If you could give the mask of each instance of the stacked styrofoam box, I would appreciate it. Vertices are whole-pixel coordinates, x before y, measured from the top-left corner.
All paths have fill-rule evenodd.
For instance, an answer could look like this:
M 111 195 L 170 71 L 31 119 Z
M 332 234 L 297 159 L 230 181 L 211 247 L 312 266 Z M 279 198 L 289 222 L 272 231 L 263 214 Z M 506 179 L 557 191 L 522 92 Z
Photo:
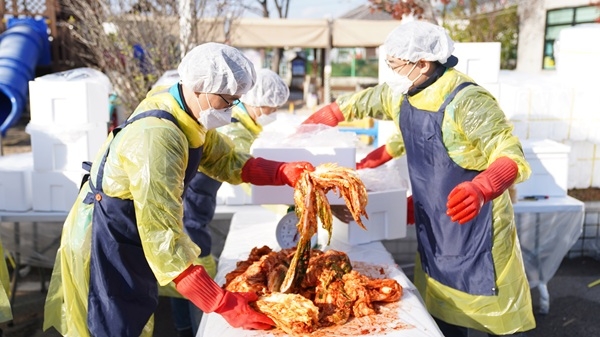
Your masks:
M 31 152 L 12 154 L 4 156 L 0 156 L 0 210 L 5 211 L 29 211 L 32 207 L 31 175 L 33 170 L 33 156 Z
M 217 204 L 230 205 L 240 205 L 251 204 L 251 200 L 249 192 L 250 188 L 246 188 L 243 184 L 237 185 L 230 184 L 226 182 L 223 182 L 216 195 L 217 200 Z
M 521 183 L 516 185 L 517 192 L 520 199 L 529 196 L 565 197 L 567 195 L 568 177 L 568 159 L 570 150 L 569 146 L 547 139 L 538 140 L 529 139 L 521 141 L 525 157 L 529 164 L 532 172 L 529 179 Z
M 84 172 L 81 166 L 82 162 L 92 160 L 106 138 L 109 115 L 109 82 L 104 74 L 89 68 L 80 68 L 64 72 L 46 75 L 29 82 L 31 120 L 27 130 L 31 137 L 34 170 L 32 174 L 33 211 L 68 211 L 76 198 Z
M 356 149 L 353 147 L 337 147 L 319 146 L 303 148 L 270 148 L 255 146 L 251 146 L 251 154 L 255 157 L 261 157 L 266 159 L 286 162 L 297 161 L 305 161 L 309 162 L 315 166 L 325 163 L 336 163 L 341 167 L 355 168 L 356 162 Z M 253 204 L 283 204 L 294 205 L 293 190 L 290 186 L 259 186 L 251 185 L 251 199 Z M 345 204 L 344 200 L 336 195 L 332 192 L 328 192 L 328 197 L 330 204 Z
M 457 57 L 459 61 L 455 68 L 471 77 L 478 83 L 497 83 L 499 74 L 500 64 L 501 43 L 497 42 L 474 42 L 470 43 L 455 43 L 454 47 L 453 55 Z
M 255 157 L 284 162 L 306 161 L 315 166 L 327 163 L 333 163 L 339 166 L 354 169 L 356 165 L 356 146 L 360 141 L 355 133 L 342 131 L 338 128 L 321 125 L 301 125 L 303 116 L 284 114 L 276 114 L 275 121 L 266 125 L 260 135 L 251 145 L 250 154 Z M 251 185 L 251 203 L 256 204 L 281 204 L 294 205 L 293 189 L 287 185 L 281 186 L 259 186 Z M 329 204 L 344 204 L 344 200 L 331 191 L 328 195 Z
M 600 134 L 596 129 L 600 122 L 600 97 L 597 93 L 597 86 L 584 81 L 566 81 L 563 77 L 552 71 L 531 74 L 512 71 L 500 71 L 500 105 L 514 127 L 513 133 L 521 139 L 549 139 L 570 146 L 568 189 L 579 188 L 600 187 Z
M 406 220 L 407 214 L 406 204 L 407 192 L 405 188 L 401 188 L 384 191 L 368 192 L 368 203 L 365 210 L 369 219 L 361 219 L 366 230 L 362 229 L 355 221 L 350 221 L 347 225 L 337 218 L 333 216 L 332 237 L 337 240 L 350 244 L 361 244 L 375 241 L 399 239 L 406 236 Z
M 589 64 L 596 63 L 600 56 L 600 44 L 596 42 L 600 41 L 600 23 L 591 23 L 589 24 L 582 24 L 561 29 L 558 38 L 555 43 L 555 48 L 556 70 L 558 75 L 566 81 L 586 81 L 595 80 L 589 84 L 594 84 L 596 79 L 600 76 L 600 69 L 597 67 L 591 67 L 585 71 L 581 71 L 580 66 L 583 64 Z

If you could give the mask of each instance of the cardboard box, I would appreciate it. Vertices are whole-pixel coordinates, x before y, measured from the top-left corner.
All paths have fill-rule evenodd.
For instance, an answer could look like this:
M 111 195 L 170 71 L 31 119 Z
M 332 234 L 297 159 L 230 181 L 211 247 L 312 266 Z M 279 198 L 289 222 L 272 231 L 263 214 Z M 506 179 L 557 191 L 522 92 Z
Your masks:
M 62 212 L 69 211 L 72 207 L 77 197 L 83 176 L 85 172 L 83 169 L 78 172 L 32 172 L 33 196 L 33 211 L 53 211 Z
M 255 157 L 261 157 L 267 159 L 287 162 L 296 161 L 307 161 L 315 166 L 325 163 L 336 163 L 340 166 L 354 169 L 356 166 L 356 149 L 353 147 L 318 147 L 296 148 L 259 148 L 251 147 L 251 154 Z M 251 202 L 254 204 L 283 204 L 294 205 L 293 189 L 287 185 L 283 186 L 259 186 L 251 185 Z M 331 204 L 345 204 L 344 200 L 338 197 L 334 192 L 329 192 L 328 197 Z
M 32 207 L 32 201 L 31 178 L 33 167 L 33 156 L 31 152 L 25 153 L 12 154 L 4 156 L 0 156 L 0 210 L 7 211 L 29 211 Z
M 83 125 L 77 128 L 63 128 L 56 126 L 44 127 L 46 126 L 37 126 L 30 123 L 27 127 L 27 131 L 31 136 L 31 142 L 33 154 L 34 169 L 39 172 L 64 171 L 73 171 L 82 170 L 82 161 L 92 161 L 106 139 L 108 131 L 106 123 L 100 123 Z
M 532 171 L 530 178 L 522 183 L 515 185 L 519 199 L 529 196 L 538 196 L 563 197 L 567 195 L 568 185 L 568 156 L 570 151 L 570 147 L 561 143 L 547 139 L 540 140 L 528 139 L 522 141 L 523 151 Z
M 354 220 L 347 224 L 334 217 L 332 235 L 333 239 L 354 245 L 366 243 L 374 241 L 398 239 L 406 237 L 406 219 L 407 213 L 406 204 L 407 193 L 406 189 L 399 189 L 390 191 L 368 192 L 368 203 L 366 209 L 369 220 L 363 218 L 363 223 L 367 229 L 366 231 L 359 227 L 359 226 Z
M 109 119 L 109 98 L 106 86 L 100 83 L 81 81 L 56 81 L 35 79 L 37 80 L 29 82 L 30 111 L 31 121 L 34 123 L 44 125 L 56 124 L 63 125 L 76 125 L 92 123 L 108 123 Z

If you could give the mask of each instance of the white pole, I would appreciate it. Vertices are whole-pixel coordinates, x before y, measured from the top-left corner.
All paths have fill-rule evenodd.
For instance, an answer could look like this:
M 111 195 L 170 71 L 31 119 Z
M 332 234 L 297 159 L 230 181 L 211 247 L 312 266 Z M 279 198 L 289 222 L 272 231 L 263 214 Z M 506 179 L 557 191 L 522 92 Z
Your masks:
M 331 16 L 328 17 L 329 37 L 329 42 L 327 47 L 325 50 L 325 54 L 324 77 L 324 81 L 323 86 L 324 84 L 323 100 L 325 104 L 330 104 L 332 99 L 331 94 L 331 74 L 332 70 L 331 61 L 331 55 L 333 27 L 333 20 Z

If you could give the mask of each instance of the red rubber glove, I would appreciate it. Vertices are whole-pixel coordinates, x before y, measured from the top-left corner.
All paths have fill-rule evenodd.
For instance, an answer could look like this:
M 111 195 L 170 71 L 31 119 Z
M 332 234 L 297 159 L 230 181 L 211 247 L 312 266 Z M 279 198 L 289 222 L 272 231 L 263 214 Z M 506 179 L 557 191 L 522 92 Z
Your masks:
M 310 162 L 281 162 L 269 160 L 262 158 L 250 158 L 246 163 L 242 169 L 241 175 L 243 182 L 247 182 L 257 186 L 262 185 L 287 185 L 294 187 L 300 176 L 305 170 L 312 171 L 316 170 Z
M 257 295 L 253 293 L 240 293 L 230 292 L 223 289 L 210 277 L 202 266 L 198 266 L 192 265 L 175 279 L 176 289 L 204 312 L 208 313 L 213 312 L 220 314 L 230 325 L 237 328 L 267 330 L 276 324 L 267 316 L 252 309 L 248 303 L 258 299 Z
M 322 124 L 330 126 L 337 126 L 339 122 L 344 121 L 345 119 L 337 103 L 334 102 L 330 104 L 323 107 L 308 117 L 302 124 Z
M 495 161 L 485 170 L 478 175 L 471 181 L 458 184 L 450 193 L 448 197 L 447 208 L 447 213 L 451 218 L 452 221 L 456 221 L 461 225 L 471 220 L 479 214 L 480 210 L 483 205 L 499 196 L 508 188 L 512 185 L 518 173 L 518 166 L 514 161 L 506 157 L 501 157 Z
M 384 164 L 394 158 L 387 152 L 385 144 L 372 151 L 356 165 L 356 169 L 374 168 Z
M 407 198 L 407 225 L 413 225 L 415 224 L 414 211 L 414 204 L 412 195 Z

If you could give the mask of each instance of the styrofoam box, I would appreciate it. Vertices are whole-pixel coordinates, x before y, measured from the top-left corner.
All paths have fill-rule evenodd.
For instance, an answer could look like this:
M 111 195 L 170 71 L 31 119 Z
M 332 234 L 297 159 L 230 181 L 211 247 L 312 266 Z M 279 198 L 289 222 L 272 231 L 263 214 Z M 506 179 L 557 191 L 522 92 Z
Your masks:
M 104 84 L 85 81 L 55 81 L 38 79 L 29 82 L 30 112 L 30 118 L 32 122 L 46 125 L 50 124 L 71 125 L 75 125 L 93 123 L 107 123 L 109 120 L 109 101 L 108 90 Z
M 590 43 L 590 41 L 598 41 L 600 38 L 600 26 L 596 23 L 591 23 L 587 24 L 580 24 L 575 26 L 562 28 L 555 43 L 554 49 L 554 53 L 556 65 L 556 72 L 559 77 L 570 81 L 583 80 L 591 80 L 600 76 L 600 70 L 596 67 L 592 67 L 587 71 L 581 72 L 577 66 L 583 64 L 596 61 L 600 56 L 600 45 L 597 43 Z
M 361 244 L 375 241 L 397 239 L 402 238 L 406 236 L 406 216 L 407 211 L 406 207 L 407 189 L 395 189 L 395 190 L 372 192 L 368 192 L 368 203 L 366 209 L 368 220 L 363 218 L 363 223 L 367 230 L 362 229 L 354 220 L 347 224 L 342 222 L 334 216 L 333 219 L 332 238 L 350 244 Z
M 459 61 L 455 68 L 473 78 L 478 83 L 494 83 L 498 82 L 498 77 L 500 69 L 501 42 L 470 42 L 468 43 L 455 43 L 454 47 L 453 55 L 457 57 Z
M 251 202 L 249 193 L 247 193 L 242 185 L 234 185 L 224 182 L 223 182 L 216 195 L 217 200 L 217 204 L 234 205 L 239 205 L 250 204 Z
M 77 197 L 83 176 L 85 172 L 81 170 L 78 172 L 34 172 L 32 173 L 33 195 L 33 211 L 69 211 L 72 207 Z
M 296 148 L 267 148 L 251 147 L 251 154 L 255 157 L 261 157 L 267 159 L 286 162 L 299 161 L 305 161 L 309 162 L 315 166 L 325 163 L 336 163 L 340 166 L 354 169 L 356 166 L 356 149 L 353 147 L 318 147 Z M 283 204 L 294 205 L 293 189 L 287 185 L 283 186 L 259 186 L 251 185 L 251 202 L 254 204 Z M 338 197 L 334 192 L 329 192 L 328 197 L 330 204 L 345 204 L 344 200 Z
M 9 211 L 26 211 L 32 208 L 31 176 L 33 169 L 33 156 L 31 152 L 24 153 L 12 154 L 4 156 L 0 156 L 0 210 Z
M 518 198 L 521 199 L 527 196 L 539 196 L 562 197 L 567 195 L 568 179 L 568 155 L 570 151 L 570 147 L 561 143 L 547 139 L 540 140 L 529 139 L 521 141 L 525 157 L 531 168 L 532 173 L 529 179 L 521 183 L 516 185 Z
M 53 125 L 41 127 L 31 123 L 27 127 L 27 131 L 31 136 L 31 142 L 33 154 L 34 169 L 39 172 L 62 171 L 76 171 L 81 169 L 82 161 L 89 161 L 93 159 L 107 137 L 108 132 L 106 123 L 87 124 L 76 128 L 63 128 Z

